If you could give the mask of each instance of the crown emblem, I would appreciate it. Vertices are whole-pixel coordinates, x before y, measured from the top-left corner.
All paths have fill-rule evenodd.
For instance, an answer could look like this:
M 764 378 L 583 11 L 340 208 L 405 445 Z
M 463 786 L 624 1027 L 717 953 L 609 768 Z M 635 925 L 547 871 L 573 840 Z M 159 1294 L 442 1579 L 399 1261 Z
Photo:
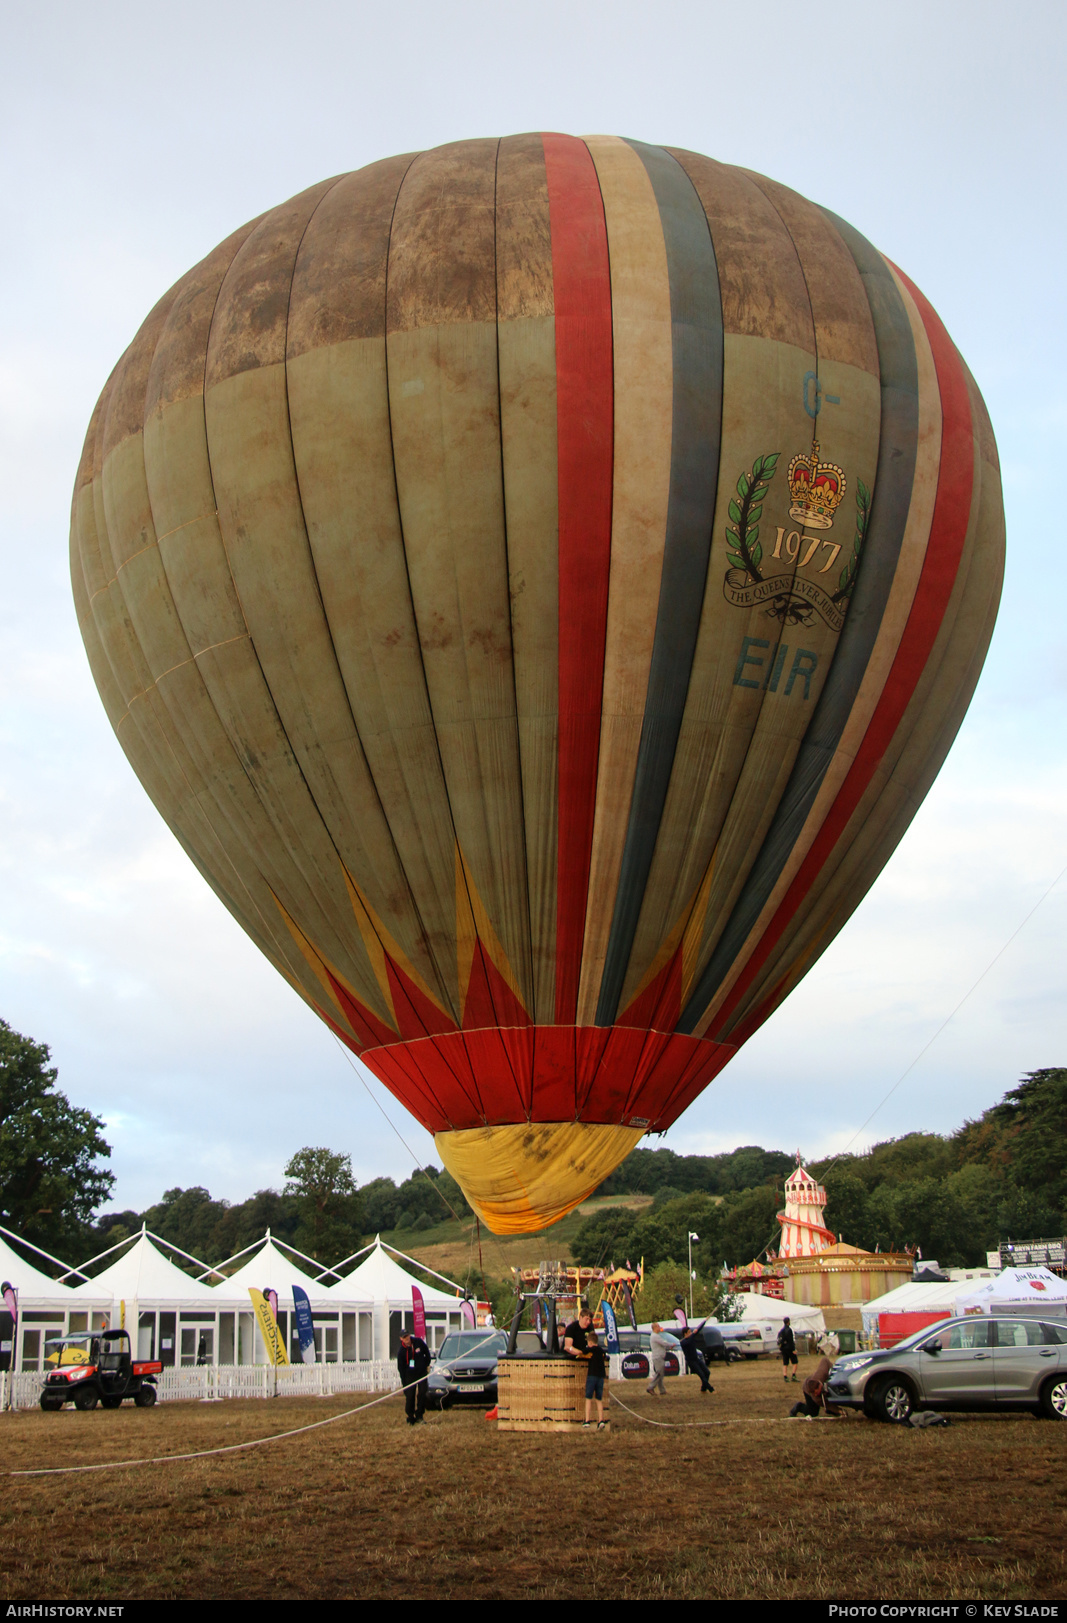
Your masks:
M 788 477 L 791 500 L 790 516 L 809 528 L 830 528 L 837 510 L 847 490 L 847 481 L 843 470 L 834 463 L 819 461 L 819 443 L 813 440 L 811 455 L 797 454 L 789 464 Z

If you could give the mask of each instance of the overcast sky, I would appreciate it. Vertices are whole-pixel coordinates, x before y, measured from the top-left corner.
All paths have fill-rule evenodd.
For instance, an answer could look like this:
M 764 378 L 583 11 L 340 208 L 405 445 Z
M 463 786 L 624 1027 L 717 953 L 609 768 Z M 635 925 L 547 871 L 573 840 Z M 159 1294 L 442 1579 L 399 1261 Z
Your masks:
M 1009 566 L 998 627 L 976 698 L 940 778 L 875 888 L 808 978 L 664 1140 L 680 1152 L 713 1151 L 751 1142 L 815 1153 L 920 1129 L 947 1131 L 995 1101 L 1024 1071 L 1067 1062 L 1064 1014 L 1067 879 L 1054 890 L 867 1128 L 862 1125 L 1067 864 L 1066 655 L 1054 564 L 1064 543 L 1064 81 L 1067 10 L 1060 1 L 776 4 L 696 3 L 374 3 L 53 3 L 6 13 L 2 153 L 7 246 L 0 262 L 0 544 L 0 1017 L 51 1047 L 65 1093 L 106 1118 L 119 1206 L 143 1207 L 171 1186 L 200 1183 L 232 1201 L 280 1180 L 287 1156 L 308 1142 L 350 1151 L 358 1178 L 407 1175 L 412 1157 L 371 1100 L 381 1100 L 420 1163 L 433 1158 L 433 1143 L 364 1070 L 365 1088 L 329 1033 L 265 962 L 194 871 L 135 780 L 104 718 L 77 632 L 66 566 L 70 492 L 90 411 L 114 363 L 159 295 L 237 225 L 320 179 L 398 152 L 531 129 L 614 133 L 693 149 L 770 174 L 844 216 L 909 273 L 934 304 L 983 390 L 1002 451 Z

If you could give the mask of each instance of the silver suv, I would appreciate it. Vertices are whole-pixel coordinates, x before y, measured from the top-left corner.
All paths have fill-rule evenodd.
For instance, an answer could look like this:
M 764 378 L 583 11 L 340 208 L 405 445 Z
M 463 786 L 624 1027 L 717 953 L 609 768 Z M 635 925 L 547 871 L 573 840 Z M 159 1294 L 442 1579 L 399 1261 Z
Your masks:
M 916 1409 L 961 1410 L 1035 1410 L 1052 1419 L 1067 1420 L 1067 1322 L 1055 1324 L 1024 1317 L 974 1315 L 946 1320 L 908 1337 L 889 1349 L 841 1357 L 832 1367 L 825 1391 L 829 1406 L 862 1408 L 869 1417 L 903 1423 Z

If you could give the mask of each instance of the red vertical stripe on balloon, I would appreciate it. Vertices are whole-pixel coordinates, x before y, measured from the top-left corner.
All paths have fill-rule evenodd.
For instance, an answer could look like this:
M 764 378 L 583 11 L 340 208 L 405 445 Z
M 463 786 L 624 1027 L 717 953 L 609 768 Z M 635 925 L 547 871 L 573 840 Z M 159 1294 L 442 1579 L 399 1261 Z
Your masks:
M 874 714 L 841 789 L 804 862 L 776 914 L 714 1023 L 724 1037 L 731 1014 L 736 1010 L 828 859 L 865 793 L 901 721 L 928 660 L 948 606 L 961 561 L 971 511 L 974 476 L 973 426 L 966 380 L 960 358 L 936 312 L 910 280 L 897 269 L 918 308 L 932 350 L 943 414 L 941 455 L 931 531 L 918 589 L 897 654 Z M 739 1045 L 761 1025 L 777 1002 L 777 991 L 729 1037 Z
M 602 697 L 610 554 L 613 454 L 613 372 L 610 274 L 605 216 L 596 172 L 586 144 L 572 137 L 546 133 L 543 138 L 549 199 L 554 298 L 557 384 L 559 542 L 559 746 L 556 1022 L 571 1023 L 576 1015 L 593 831 Z

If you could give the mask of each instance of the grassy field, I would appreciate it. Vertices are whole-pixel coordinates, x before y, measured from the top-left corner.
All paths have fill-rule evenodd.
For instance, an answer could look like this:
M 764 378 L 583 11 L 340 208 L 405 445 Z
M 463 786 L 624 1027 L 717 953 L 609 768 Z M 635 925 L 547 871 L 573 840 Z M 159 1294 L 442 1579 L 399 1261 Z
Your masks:
M 477 1410 L 451 1411 L 408 1429 L 398 1398 L 305 1434 L 238 1454 L 75 1476 L 8 1477 L 0 1504 L 0 1583 L 7 1601 L 117 1602 L 150 1599 L 614 1600 L 775 1598 L 847 1601 L 1046 1601 L 1066 1599 L 1067 1426 L 1020 1417 L 957 1417 L 949 1429 L 917 1431 L 852 1419 L 808 1422 L 783 1419 L 797 1392 L 769 1362 L 714 1369 L 715 1395 L 702 1400 L 693 1380 L 669 1382 L 667 1399 L 649 1399 L 638 1382 L 618 1389 L 634 1415 L 613 1404 L 611 1432 L 543 1437 L 502 1433 Z M 0 1416 L 6 1469 L 80 1465 L 217 1447 L 270 1435 L 352 1409 L 355 1399 L 167 1404 L 148 1410 Z
M 592 1198 L 552 1227 L 532 1234 L 509 1237 L 494 1236 L 482 1225 L 482 1264 L 479 1257 L 474 1220 L 448 1220 L 430 1229 L 383 1232 L 382 1240 L 462 1284 L 470 1272 L 471 1288 L 478 1287 L 482 1268 L 488 1278 L 509 1279 L 512 1267 L 535 1267 L 544 1259 L 572 1260 L 573 1239 L 582 1221 L 592 1213 L 616 1206 L 636 1210 L 651 1206 L 652 1196 L 629 1195 L 625 1196 Z

